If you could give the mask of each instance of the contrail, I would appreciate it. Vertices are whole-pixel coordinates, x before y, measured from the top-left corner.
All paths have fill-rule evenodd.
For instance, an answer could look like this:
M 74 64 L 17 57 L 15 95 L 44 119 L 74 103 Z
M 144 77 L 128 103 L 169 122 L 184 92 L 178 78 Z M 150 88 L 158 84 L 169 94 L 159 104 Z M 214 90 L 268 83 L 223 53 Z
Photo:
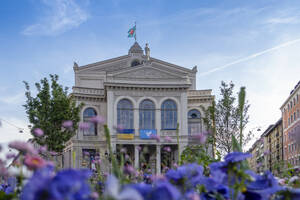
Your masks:
M 213 69 L 206 72 L 201 73 L 198 75 L 203 76 L 204 76 L 214 72 L 219 71 L 233 65 L 246 61 L 251 59 L 268 53 L 275 50 L 291 45 L 295 43 L 300 42 L 300 38 L 290 41 L 284 43 L 279 45 L 265 50 L 251 55 L 244 58 L 242 58 L 224 65 L 219 67 L 217 67 Z

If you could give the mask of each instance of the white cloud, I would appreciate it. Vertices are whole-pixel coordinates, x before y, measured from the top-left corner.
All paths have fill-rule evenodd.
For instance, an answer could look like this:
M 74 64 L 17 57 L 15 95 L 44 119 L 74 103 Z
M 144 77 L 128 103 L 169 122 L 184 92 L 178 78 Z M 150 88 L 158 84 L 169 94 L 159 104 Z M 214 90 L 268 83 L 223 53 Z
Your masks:
M 7 143 L 14 140 L 19 140 L 26 141 L 31 137 L 31 133 L 30 135 L 28 127 L 28 122 L 25 121 L 21 119 L 15 118 L 6 118 L 1 120 L 2 122 L 2 126 L 1 124 L 0 131 L 1 143 Z M 23 131 L 22 133 L 18 132 L 20 131 L 21 128 Z
M 0 102 L 2 102 L 8 104 L 19 104 L 25 101 L 25 93 L 23 92 L 21 92 L 14 95 L 10 96 L 8 96 L 0 97 Z
M 88 13 L 84 10 L 73 0 L 44 0 L 43 2 L 46 6 L 50 8 L 49 14 L 42 18 L 38 22 L 27 27 L 21 32 L 25 35 L 56 35 L 60 34 L 77 27 L 88 19 Z
M 298 24 L 300 21 L 299 17 L 292 16 L 294 17 L 276 17 L 268 19 L 267 19 L 265 23 L 270 24 L 275 24 L 273 25 L 278 24 Z

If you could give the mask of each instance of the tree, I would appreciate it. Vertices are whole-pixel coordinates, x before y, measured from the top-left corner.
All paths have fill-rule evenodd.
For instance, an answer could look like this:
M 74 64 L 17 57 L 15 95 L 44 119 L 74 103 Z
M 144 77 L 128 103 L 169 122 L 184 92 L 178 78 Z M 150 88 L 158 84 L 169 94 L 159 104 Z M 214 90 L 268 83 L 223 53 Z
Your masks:
M 68 88 L 58 84 L 58 75 L 50 75 L 51 83 L 51 87 L 48 80 L 46 77 L 41 80 L 40 83 L 35 83 L 37 91 L 36 97 L 32 97 L 29 85 L 28 83 L 24 81 L 26 91 L 25 93 L 27 100 L 24 106 L 30 123 L 33 125 L 31 131 L 34 138 L 34 141 L 40 145 L 47 145 L 48 149 L 52 151 L 58 152 L 62 152 L 64 147 L 64 143 L 68 141 L 75 133 L 77 129 L 80 118 L 79 114 L 82 106 L 81 104 L 77 106 L 72 96 L 68 96 Z M 72 127 L 68 127 L 66 128 L 62 127 L 62 123 L 68 120 L 72 121 Z M 42 129 L 44 133 L 42 136 L 36 136 L 33 131 L 38 128 Z
M 249 106 L 248 101 L 245 100 L 245 88 L 241 89 L 242 93 L 240 91 L 240 103 L 236 106 L 236 99 L 233 94 L 234 85 L 231 81 L 228 85 L 223 80 L 220 87 L 221 98 L 218 102 L 215 109 L 215 140 L 217 149 L 223 154 L 226 154 L 233 151 L 233 144 L 232 137 L 236 138 L 236 140 L 241 142 L 240 146 L 242 146 L 249 141 L 250 137 L 250 133 L 243 138 L 242 131 L 248 122 L 249 117 L 248 112 Z

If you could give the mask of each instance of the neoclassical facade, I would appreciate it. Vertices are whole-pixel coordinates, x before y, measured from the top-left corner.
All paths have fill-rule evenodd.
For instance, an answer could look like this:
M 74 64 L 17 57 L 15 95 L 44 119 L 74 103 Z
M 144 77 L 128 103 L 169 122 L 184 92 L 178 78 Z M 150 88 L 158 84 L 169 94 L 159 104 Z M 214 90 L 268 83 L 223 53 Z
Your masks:
M 189 69 L 154 58 L 150 57 L 150 50 L 147 44 L 144 51 L 136 41 L 129 50 L 127 55 L 82 66 L 74 63 L 75 83 L 72 94 L 78 103 L 84 103 L 80 119 L 89 123 L 89 119 L 97 115 L 103 116 L 111 132 L 111 140 L 114 152 L 118 152 L 121 148 L 126 149 L 129 162 L 137 168 L 142 168 L 145 162 L 153 172 L 160 173 L 164 166 L 169 166 L 177 161 L 178 155 L 185 147 L 193 142 L 193 135 L 204 132 L 206 128 L 203 123 L 204 109 L 210 106 L 214 97 L 211 90 L 196 90 L 196 79 L 197 67 Z M 64 167 L 73 167 L 77 168 L 88 167 L 93 168 L 92 160 L 95 155 L 99 155 L 102 161 L 102 170 L 107 171 L 109 167 L 108 151 L 102 126 L 91 123 L 89 130 L 78 130 L 76 135 L 68 142 L 64 152 L 63 161 Z M 179 147 L 178 149 L 176 130 L 179 123 Z M 147 149 L 141 158 L 141 149 Z M 167 161 L 161 162 L 166 157 Z

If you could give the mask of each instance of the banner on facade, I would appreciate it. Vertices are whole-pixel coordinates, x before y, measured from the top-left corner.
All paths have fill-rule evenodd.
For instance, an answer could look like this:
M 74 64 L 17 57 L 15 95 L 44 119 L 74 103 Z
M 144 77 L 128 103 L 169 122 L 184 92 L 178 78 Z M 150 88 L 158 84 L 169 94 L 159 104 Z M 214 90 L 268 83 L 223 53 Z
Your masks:
M 134 139 L 134 129 L 122 129 L 118 130 L 117 138 L 120 139 L 124 139 L 129 140 Z
M 157 133 L 156 129 L 141 129 L 140 132 L 140 138 L 143 139 L 150 139 L 156 136 L 157 134 Z

